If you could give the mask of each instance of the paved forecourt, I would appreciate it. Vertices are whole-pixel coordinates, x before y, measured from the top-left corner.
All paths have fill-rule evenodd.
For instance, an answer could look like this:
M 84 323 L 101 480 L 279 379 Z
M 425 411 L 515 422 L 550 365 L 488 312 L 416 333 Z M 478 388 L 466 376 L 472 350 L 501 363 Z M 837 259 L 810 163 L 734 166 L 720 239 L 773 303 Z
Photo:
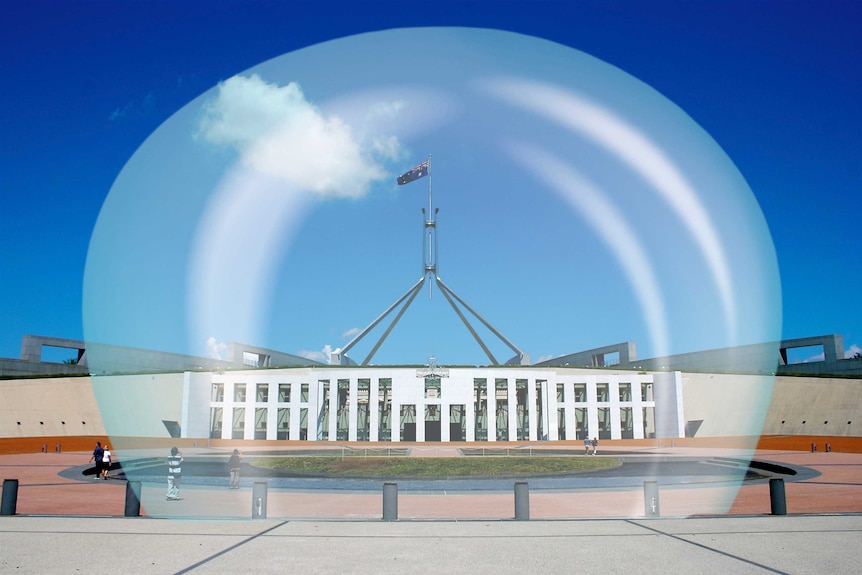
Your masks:
M 339 521 L 227 520 L 197 521 L 139 518 L 47 517 L 20 516 L 0 518 L 0 573 L 71 573 L 105 569 L 121 573 L 351 573 L 364 574 L 445 572 L 474 574 L 587 572 L 655 574 L 680 573 L 716 574 L 809 573 L 856 573 L 862 556 L 862 515 L 849 515 L 733 517 L 674 519 L 613 519 L 546 521 Z

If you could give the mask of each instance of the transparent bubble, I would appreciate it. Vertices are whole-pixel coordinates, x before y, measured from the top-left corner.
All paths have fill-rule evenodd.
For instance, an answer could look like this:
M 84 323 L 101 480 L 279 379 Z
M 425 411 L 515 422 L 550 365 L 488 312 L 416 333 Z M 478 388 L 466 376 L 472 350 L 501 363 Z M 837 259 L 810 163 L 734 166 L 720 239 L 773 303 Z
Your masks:
M 140 146 L 115 181 L 94 228 L 85 272 L 84 318 L 90 368 L 106 427 L 121 458 L 165 457 L 173 421 L 187 434 L 197 420 L 210 418 L 208 400 L 188 393 L 209 364 L 187 359 L 189 373 L 168 369 L 165 357 L 141 349 L 205 358 L 223 358 L 227 343 L 238 342 L 324 360 L 422 276 L 422 208 L 438 209 L 438 275 L 536 361 L 616 342 L 636 340 L 642 358 L 779 340 L 780 296 L 776 258 L 765 220 L 745 180 L 721 148 L 693 119 L 655 90 L 617 68 L 574 49 L 527 36 L 491 30 L 456 28 L 416 28 L 371 33 L 327 42 L 272 59 L 220 83 L 175 113 Z M 374 357 L 376 365 L 424 364 L 431 355 L 442 365 L 481 365 L 489 362 L 442 296 L 419 297 Z M 733 421 L 708 431 L 720 438 L 735 437 L 732 454 L 743 459 L 752 451 L 771 395 L 772 377 L 763 376 L 750 386 L 722 375 L 733 395 L 694 377 L 681 381 L 687 406 L 708 419 Z M 727 510 L 742 476 L 740 472 L 709 497 L 711 511 Z M 758 355 L 737 358 L 748 372 L 774 370 L 774 350 L 766 345 Z M 399 187 L 394 179 L 431 155 L 432 177 Z M 369 351 L 372 341 L 354 351 L 358 359 Z M 495 357 L 508 358 L 507 349 L 492 348 Z M 199 435 L 198 450 L 213 443 Z

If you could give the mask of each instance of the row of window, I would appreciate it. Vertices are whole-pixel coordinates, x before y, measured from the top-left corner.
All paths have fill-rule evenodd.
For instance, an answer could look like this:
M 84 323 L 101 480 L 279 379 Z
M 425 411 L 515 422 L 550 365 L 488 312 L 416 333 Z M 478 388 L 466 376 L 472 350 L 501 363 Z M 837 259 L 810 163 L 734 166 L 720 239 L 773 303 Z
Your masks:
M 242 403 L 246 402 L 248 388 L 251 387 L 255 390 L 255 402 L 260 403 L 267 403 L 269 399 L 270 384 L 264 383 L 260 383 L 250 386 L 243 383 L 238 383 L 233 386 L 233 403 Z M 291 390 L 292 384 L 288 383 L 278 383 L 278 403 L 289 403 L 291 400 Z M 212 389 L 212 402 L 224 402 L 224 383 L 214 383 Z M 307 403 L 309 395 L 309 383 L 298 384 L 300 387 L 300 402 Z
M 270 384 L 266 383 L 250 384 L 238 383 L 233 386 L 233 403 L 246 403 L 248 387 L 254 389 L 256 403 L 265 403 L 269 401 Z M 440 378 L 426 378 L 425 398 L 440 398 Z M 620 402 L 632 402 L 632 384 L 628 382 L 618 383 L 618 397 Z M 575 403 L 587 403 L 587 383 L 574 383 L 573 389 Z M 278 383 L 278 403 L 289 403 L 291 399 L 291 383 Z M 597 402 L 610 402 L 610 387 L 608 383 L 596 383 Z M 495 382 L 496 397 L 503 399 L 508 392 L 508 380 L 498 378 Z M 367 400 L 370 393 L 370 380 L 364 379 L 358 381 L 358 389 L 360 400 Z M 224 383 L 213 383 L 212 402 L 224 402 Z M 475 379 L 473 388 L 478 392 L 477 397 L 480 401 L 487 392 L 487 383 L 485 379 Z M 641 383 L 641 401 L 653 401 L 652 383 Z M 391 379 L 381 379 L 378 392 L 382 399 L 391 394 Z M 309 383 L 300 383 L 300 402 L 307 403 L 309 394 Z M 559 382 L 556 387 L 557 403 L 565 403 L 565 385 Z M 526 394 L 527 380 L 516 380 L 516 394 Z M 346 395 L 350 380 L 338 380 L 338 389 Z
M 400 405 L 397 430 L 401 441 L 415 441 L 417 423 L 425 425 L 425 441 L 441 441 L 442 424 L 448 424 L 450 441 L 466 441 L 467 414 L 465 405 L 450 405 L 444 414 L 438 405 L 424 406 L 424 418 L 417 420 L 417 405 Z M 510 437 L 508 404 L 497 405 L 495 414 L 489 414 L 486 405 L 476 411 L 474 434 L 476 441 L 488 441 L 489 418 L 493 417 L 497 441 L 512 439 L 525 440 L 529 438 L 529 413 L 525 405 L 517 405 L 514 434 Z M 254 413 L 254 439 L 267 439 L 267 425 L 270 412 L 277 417 L 274 439 L 283 440 L 292 439 L 289 408 L 256 408 L 248 411 L 243 407 L 233 407 L 230 437 L 234 439 L 244 439 L 246 413 Z M 567 429 L 577 440 L 596 435 L 601 439 L 610 439 L 612 435 L 611 409 L 602 407 L 596 409 L 597 429 L 589 429 L 587 408 L 575 408 L 570 421 L 564 408 L 557 409 L 557 433 L 560 440 L 567 440 Z M 314 439 L 329 440 L 329 410 L 324 408 L 316 422 L 309 422 L 309 410 L 302 407 L 299 411 L 298 440 L 308 439 L 309 424 L 316 428 Z M 389 441 L 392 433 L 392 415 L 390 406 L 381 403 L 378 407 L 378 441 Z M 370 438 L 369 404 L 362 404 L 356 415 L 357 440 L 367 442 Z M 632 407 L 621 407 L 619 413 L 620 438 L 634 438 L 634 413 Z M 336 415 L 335 433 L 338 440 L 347 440 L 350 426 L 348 409 L 340 407 Z M 642 424 L 644 438 L 655 437 L 655 407 L 642 407 Z M 221 438 L 223 434 L 224 410 L 220 407 L 212 407 L 210 433 L 212 438 Z M 540 406 L 537 405 L 536 431 L 539 438 L 545 437 Z

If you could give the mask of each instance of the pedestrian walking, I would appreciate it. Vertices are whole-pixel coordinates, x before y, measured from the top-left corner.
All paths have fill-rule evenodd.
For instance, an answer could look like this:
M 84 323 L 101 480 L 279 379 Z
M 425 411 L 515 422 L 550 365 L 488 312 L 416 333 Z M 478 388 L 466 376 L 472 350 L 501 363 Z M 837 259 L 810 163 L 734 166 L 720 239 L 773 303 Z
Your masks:
M 584 440 L 585 454 L 585 455 L 589 455 L 590 453 L 590 441 L 588 436 L 585 436 Z
M 234 449 L 232 454 L 229 459 L 228 465 L 229 469 L 230 485 L 231 489 L 239 489 L 239 478 L 242 455 L 238 449 Z
M 180 499 L 179 494 L 179 489 L 182 473 L 182 466 L 183 459 L 181 454 L 177 447 L 171 447 L 171 454 L 167 460 L 167 490 L 166 499 L 170 501 Z
M 598 441 L 596 437 L 594 437 L 591 444 L 592 446 L 592 454 L 594 457 L 597 453 Z
M 112 454 L 107 443 L 103 451 L 101 471 L 101 476 L 103 480 L 108 480 L 108 472 L 110 468 L 112 460 Z
M 95 474 L 94 479 L 100 479 L 102 472 L 102 466 L 104 449 L 99 441 L 97 443 L 90 460 L 95 463 Z

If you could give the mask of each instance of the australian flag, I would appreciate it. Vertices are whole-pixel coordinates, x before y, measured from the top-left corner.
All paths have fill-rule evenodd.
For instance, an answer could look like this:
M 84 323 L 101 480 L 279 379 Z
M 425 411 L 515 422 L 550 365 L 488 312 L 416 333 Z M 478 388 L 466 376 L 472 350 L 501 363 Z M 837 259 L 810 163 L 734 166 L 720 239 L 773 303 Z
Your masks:
M 429 159 L 397 178 L 397 185 L 403 185 L 423 177 L 429 175 L 430 167 L 430 159 Z

